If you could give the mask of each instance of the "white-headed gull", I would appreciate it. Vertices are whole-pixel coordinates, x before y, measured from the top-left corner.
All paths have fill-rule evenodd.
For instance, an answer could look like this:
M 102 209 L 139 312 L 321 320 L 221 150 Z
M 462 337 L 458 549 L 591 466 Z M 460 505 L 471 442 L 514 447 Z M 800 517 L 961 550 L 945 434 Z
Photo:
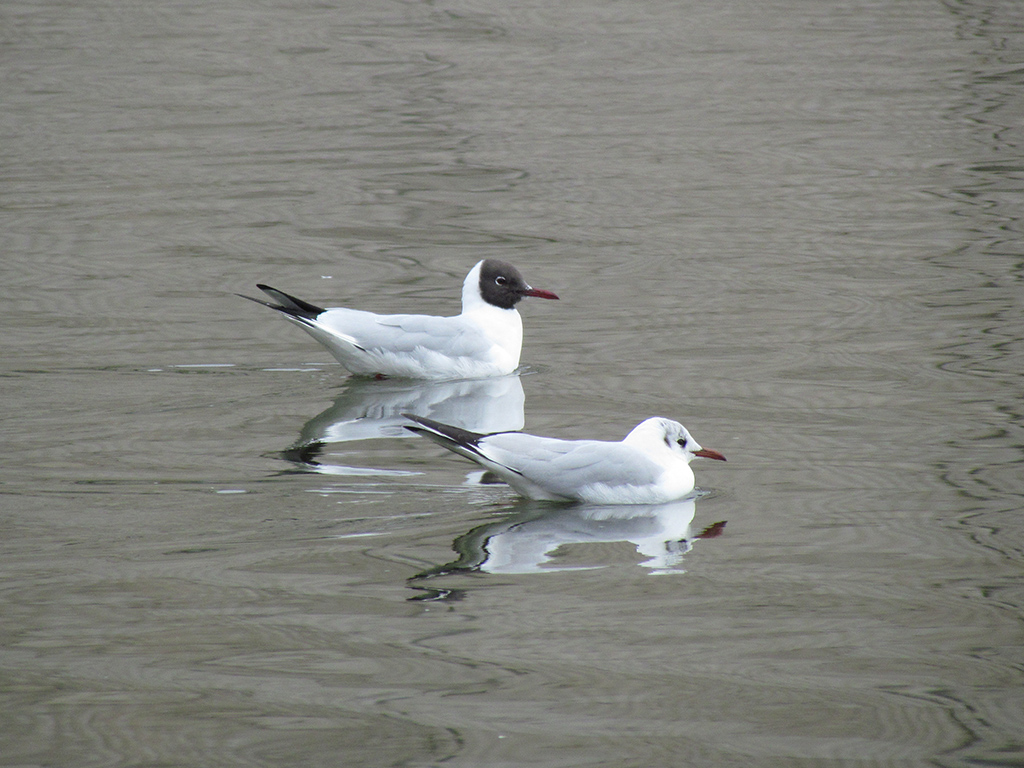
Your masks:
M 563 440 L 513 432 L 502 432 L 485 435 L 464 430 L 411 414 L 405 415 L 418 426 L 406 425 L 407 429 L 427 437 L 444 447 L 485 467 L 529 499 L 560 501 L 572 500 L 603 504 L 658 504 L 680 499 L 693 491 L 695 480 L 689 462 L 696 456 L 725 461 L 725 457 L 716 451 L 702 448 L 679 422 L 659 417 L 649 418 L 638 425 L 620 442 L 588 440 Z
M 447 317 L 420 315 L 382 315 L 346 308 L 322 308 L 263 284 L 256 285 L 276 303 L 244 297 L 278 311 L 323 344 L 344 367 L 355 374 L 437 380 L 482 378 L 509 374 L 519 366 L 523 332 L 521 318 L 514 306 L 526 296 L 557 300 L 557 294 L 529 286 L 515 267 L 502 261 L 487 259 L 479 262 L 470 270 L 463 284 L 461 315 Z

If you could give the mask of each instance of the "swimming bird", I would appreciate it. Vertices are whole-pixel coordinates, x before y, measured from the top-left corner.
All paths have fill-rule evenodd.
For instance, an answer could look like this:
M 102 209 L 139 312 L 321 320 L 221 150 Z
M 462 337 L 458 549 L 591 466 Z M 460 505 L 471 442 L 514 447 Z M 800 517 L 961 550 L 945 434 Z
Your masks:
M 417 425 L 405 428 L 426 437 L 447 449 L 474 461 L 497 475 L 519 493 L 529 499 L 562 501 L 571 500 L 603 504 L 659 504 L 679 499 L 693 492 L 695 480 L 689 462 L 696 456 L 725 461 L 722 453 L 700 447 L 682 424 L 666 418 L 654 417 L 641 422 L 620 442 L 589 440 L 562 440 L 517 432 L 475 433 L 412 414 L 403 414 Z
M 243 297 L 278 311 L 323 344 L 342 365 L 354 374 L 438 380 L 482 378 L 509 374 L 519 366 L 523 333 L 521 317 L 514 306 L 525 297 L 559 299 L 555 293 L 529 286 L 515 267 L 503 261 L 486 259 L 477 263 L 469 272 L 463 284 L 461 314 L 448 317 L 404 314 L 384 315 L 347 308 L 322 308 L 264 284 L 256 286 L 275 301 L 269 302 L 239 294 Z

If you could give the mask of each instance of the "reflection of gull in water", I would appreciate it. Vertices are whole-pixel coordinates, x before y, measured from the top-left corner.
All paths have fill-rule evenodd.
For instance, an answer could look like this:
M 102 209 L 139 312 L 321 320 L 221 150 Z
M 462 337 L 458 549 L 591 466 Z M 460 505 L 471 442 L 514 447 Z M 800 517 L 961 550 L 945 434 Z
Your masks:
M 452 546 L 460 557 L 455 561 L 412 577 L 418 579 L 461 571 L 479 571 L 504 574 L 532 573 L 583 568 L 597 568 L 602 566 L 559 566 L 551 562 L 561 547 L 576 544 L 629 542 L 647 559 L 638 564 L 654 574 L 683 572 L 681 561 L 696 538 L 712 538 L 720 534 L 726 523 L 720 522 L 696 533 L 690 528 L 695 511 L 696 496 L 661 505 L 570 506 L 524 505 L 523 511 L 499 521 L 482 525 L 457 538 Z
M 525 422 L 524 410 L 525 396 L 519 375 L 496 378 L 434 382 L 391 380 L 350 379 L 330 407 L 311 419 L 302 427 L 299 438 L 285 453 L 285 457 L 302 465 L 306 469 L 329 474 L 373 474 L 396 475 L 417 473 L 394 470 L 371 470 L 322 463 L 321 455 L 326 445 L 384 438 L 415 437 L 402 427 L 409 421 L 400 414 L 408 412 L 441 420 L 473 431 L 490 432 L 522 429 Z

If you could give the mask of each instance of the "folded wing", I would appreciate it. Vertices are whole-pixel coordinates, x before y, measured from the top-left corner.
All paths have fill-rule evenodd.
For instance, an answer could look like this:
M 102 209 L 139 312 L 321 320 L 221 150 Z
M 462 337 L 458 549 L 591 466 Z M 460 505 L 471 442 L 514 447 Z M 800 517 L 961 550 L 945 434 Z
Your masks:
M 500 433 L 480 440 L 478 451 L 495 463 L 506 466 L 551 494 L 567 498 L 579 498 L 594 487 L 613 488 L 654 485 L 663 473 L 663 468 L 628 446 L 622 444 L 597 441 L 564 441 L 518 433 Z

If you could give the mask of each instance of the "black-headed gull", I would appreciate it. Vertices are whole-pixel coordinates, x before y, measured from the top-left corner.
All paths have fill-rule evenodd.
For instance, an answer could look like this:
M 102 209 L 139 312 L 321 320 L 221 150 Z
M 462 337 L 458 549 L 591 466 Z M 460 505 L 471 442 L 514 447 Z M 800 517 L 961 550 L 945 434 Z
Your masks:
M 406 425 L 407 429 L 427 437 L 444 447 L 481 465 L 495 474 L 529 499 L 561 501 L 572 500 L 603 504 L 658 504 L 680 499 L 693 491 L 695 480 L 689 462 L 697 456 L 725 461 L 725 457 L 716 451 L 702 448 L 681 424 L 666 418 L 654 417 L 641 422 L 620 442 L 588 440 L 563 440 L 514 432 L 502 432 L 485 435 L 464 430 L 411 414 L 404 414 L 418 426 Z
M 382 315 L 346 308 L 322 308 L 263 284 L 256 285 L 276 303 L 244 297 L 278 311 L 323 344 L 344 367 L 355 374 L 424 379 L 468 379 L 507 375 L 518 368 L 523 337 L 522 320 L 514 305 L 527 296 L 549 299 L 559 299 L 554 293 L 529 286 L 515 267 L 502 261 L 487 259 L 479 262 L 470 270 L 463 284 L 461 315 L 447 317 L 420 315 Z

